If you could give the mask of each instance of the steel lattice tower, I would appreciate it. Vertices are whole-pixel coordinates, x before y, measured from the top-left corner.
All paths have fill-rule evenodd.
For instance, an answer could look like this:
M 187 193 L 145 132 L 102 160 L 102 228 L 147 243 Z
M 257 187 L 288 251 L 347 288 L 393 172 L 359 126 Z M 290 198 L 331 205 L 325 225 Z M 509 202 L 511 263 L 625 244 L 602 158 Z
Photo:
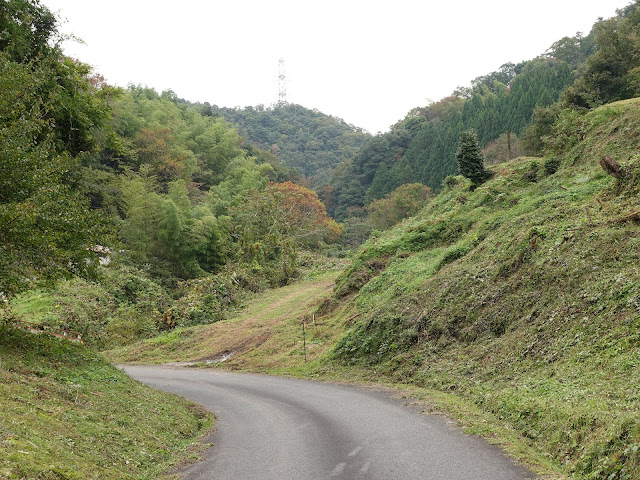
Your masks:
M 286 93 L 286 85 L 285 72 L 284 59 L 280 57 L 279 62 L 279 95 L 278 104 L 287 104 Z

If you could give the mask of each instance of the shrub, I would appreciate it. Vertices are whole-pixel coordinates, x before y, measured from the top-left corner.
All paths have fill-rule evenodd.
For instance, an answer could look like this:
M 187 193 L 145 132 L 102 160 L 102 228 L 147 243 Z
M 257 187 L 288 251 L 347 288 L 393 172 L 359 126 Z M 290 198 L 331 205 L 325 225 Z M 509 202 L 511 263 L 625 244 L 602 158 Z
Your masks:
M 560 164 L 560 160 L 558 158 L 554 157 L 550 157 L 546 159 L 545 160 L 543 166 L 545 174 L 547 175 L 551 175 L 555 173 L 559 168 Z

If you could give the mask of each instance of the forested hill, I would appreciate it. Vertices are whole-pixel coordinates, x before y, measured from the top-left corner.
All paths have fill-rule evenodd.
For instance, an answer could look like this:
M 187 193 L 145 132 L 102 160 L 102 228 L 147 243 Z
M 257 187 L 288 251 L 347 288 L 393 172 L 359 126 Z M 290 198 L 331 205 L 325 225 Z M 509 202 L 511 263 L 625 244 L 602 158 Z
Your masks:
M 330 209 L 337 218 L 345 219 L 348 207 L 363 206 L 389 193 L 402 184 L 418 181 L 435 190 L 440 189 L 443 178 L 457 172 L 455 154 L 461 132 L 472 128 L 477 131 L 482 148 L 489 146 L 488 157 L 501 161 L 507 160 L 506 131 L 511 131 L 512 155 L 520 150 L 520 139 L 536 107 L 547 106 L 558 100 L 561 91 L 575 80 L 575 66 L 557 58 L 552 54 L 516 65 L 511 63 L 503 65 L 500 70 L 476 79 L 470 88 L 460 88 L 451 95 L 425 107 L 412 110 L 405 119 L 393 126 L 390 132 L 372 137 L 352 160 L 345 161 L 337 170 L 331 182 L 335 189 L 334 201 Z
M 245 136 L 248 142 L 260 149 L 269 151 L 274 154 L 279 163 L 296 170 L 305 177 L 308 184 L 316 188 L 328 183 L 332 171 L 339 163 L 352 158 L 370 136 L 367 132 L 336 117 L 325 114 L 315 109 L 309 109 L 297 104 L 284 103 L 269 107 L 262 106 L 239 108 L 214 107 L 206 103 L 195 105 L 203 115 L 221 117 L 236 126 L 241 134 Z
M 551 127 L 565 109 L 572 110 L 590 108 L 610 101 L 633 97 L 639 90 L 637 50 L 638 1 L 618 11 L 617 16 L 607 20 L 599 20 L 588 35 L 577 34 L 557 41 L 541 56 L 518 64 L 506 63 L 499 70 L 474 79 L 470 87 L 459 87 L 449 96 L 424 107 L 414 109 L 388 132 L 370 138 L 354 158 L 346 160 L 337 167 L 327 190 L 332 195 L 323 197 L 329 213 L 341 222 L 365 213 L 362 208 L 390 193 L 401 184 L 418 181 L 437 191 L 446 177 L 457 172 L 455 156 L 461 132 L 471 129 L 476 130 L 488 164 L 499 163 L 522 154 L 539 154 L 543 146 L 543 137 L 551 134 Z

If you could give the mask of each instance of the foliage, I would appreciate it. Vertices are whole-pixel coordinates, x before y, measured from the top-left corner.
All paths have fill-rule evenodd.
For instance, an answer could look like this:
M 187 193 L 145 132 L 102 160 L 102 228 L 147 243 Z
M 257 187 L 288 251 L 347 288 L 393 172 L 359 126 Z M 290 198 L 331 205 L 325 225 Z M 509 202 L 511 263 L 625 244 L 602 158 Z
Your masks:
M 170 91 L 159 94 L 154 90 L 137 86 L 131 86 L 122 96 L 113 102 L 112 127 L 116 134 L 115 142 L 106 142 L 101 152 L 92 161 L 101 168 L 107 167 L 118 173 L 128 169 L 138 171 L 143 164 L 148 165 L 149 173 L 155 176 L 162 192 L 166 193 L 169 183 L 183 179 L 192 193 L 206 192 L 223 178 L 230 162 L 246 155 L 241 148 L 241 139 L 236 130 L 220 118 L 203 116 L 177 99 Z
M 77 155 L 90 149 L 94 146 L 93 129 L 101 125 L 107 117 L 106 98 L 113 92 L 109 89 L 101 90 L 90 84 L 88 67 L 64 57 L 55 43 L 56 26 L 53 15 L 40 3 L 15 0 L 3 3 L 0 9 L 0 128 L 0 265 L 0 291 L 7 295 L 23 290 L 35 282 L 88 272 L 97 260 L 89 247 L 103 237 L 97 216 L 89 212 L 87 199 L 77 184 Z
M 458 165 L 458 169 L 461 174 L 472 181 L 472 185 L 476 186 L 487 180 L 491 174 L 484 168 L 484 160 L 482 152 L 478 144 L 478 140 L 475 131 L 470 130 L 462 133 L 460 139 L 459 149 L 456 153 L 456 158 Z
M 565 147 L 556 143 L 561 140 L 554 131 L 554 123 L 566 116 L 565 109 L 588 108 L 640 94 L 640 74 L 637 27 L 640 18 L 638 1 L 634 1 L 611 19 L 598 21 L 588 35 L 577 34 L 555 42 L 544 55 L 516 65 L 508 62 L 495 72 L 476 78 L 469 87 L 460 87 L 450 96 L 421 108 L 415 108 L 389 132 L 367 142 L 353 159 L 346 160 L 335 169 L 330 185 L 331 201 L 327 203 L 330 213 L 339 220 L 346 220 L 350 206 L 363 207 L 387 194 L 410 178 L 438 191 L 446 177 L 456 173 L 455 155 L 460 135 L 471 128 L 477 131 L 479 146 L 486 149 L 488 163 L 499 163 L 508 159 L 504 136 L 509 129 L 515 138 L 521 138 L 523 151 L 528 154 L 541 154 L 545 147 L 545 139 L 554 139 L 550 150 Z M 517 156 L 518 142 L 514 140 L 513 157 Z
M 559 168 L 561 163 L 559 158 L 554 157 L 550 157 L 545 159 L 543 167 L 544 171 L 547 175 L 551 175 L 555 173 Z
M 488 143 L 483 150 L 483 154 L 486 165 L 496 165 L 510 160 L 522 156 L 522 141 L 514 134 L 503 133 L 496 139 Z
M 546 147 L 552 152 L 562 149 L 568 138 L 558 138 L 553 130 L 556 123 L 565 123 L 562 129 L 567 130 L 566 120 L 573 121 L 580 113 L 603 104 L 640 95 L 640 85 L 638 74 L 640 70 L 640 44 L 637 33 L 640 22 L 640 3 L 635 1 L 619 11 L 615 17 L 597 22 L 588 36 L 584 38 L 579 34 L 572 38 L 566 37 L 552 46 L 549 54 L 555 57 L 567 57 L 580 74 L 572 85 L 564 90 L 558 103 L 536 110 L 531 124 L 527 129 L 523 138 L 524 150 L 530 154 L 541 154 Z
M 167 270 L 174 279 L 172 289 L 181 281 L 216 274 L 226 262 L 256 277 L 247 284 L 277 284 L 288 281 L 295 272 L 298 247 L 319 248 L 323 242 L 336 242 L 341 233 L 340 227 L 326 216 L 324 207 L 312 192 L 287 181 L 269 185 L 271 179 L 281 175 L 284 171 L 269 154 L 243 144 L 236 130 L 209 109 L 189 105 L 168 92 L 158 94 L 150 89 L 131 86 L 114 104 L 112 126 L 117 140 L 103 144 L 103 150 L 90 160 L 94 167 L 110 171 L 113 184 L 121 193 L 113 207 L 124 217 L 120 228 L 121 238 L 135 262 L 151 264 L 156 276 L 163 276 L 162 270 Z M 113 210 L 108 204 L 101 207 Z
M 427 203 L 429 199 L 433 196 L 429 188 L 419 183 L 407 183 L 397 188 L 392 192 L 381 199 L 375 200 L 368 205 L 367 209 L 372 227 L 379 230 L 384 230 L 391 227 L 406 218 L 417 214 Z
M 0 50 L 6 53 L 9 60 L 19 63 L 29 62 L 40 55 L 46 55 L 51 48 L 49 42 L 57 33 L 57 26 L 55 17 L 51 11 L 42 5 L 39 0 L 6 0 L 0 7 Z
M 10 304 L 10 309 L 17 318 L 50 326 L 82 333 L 84 341 L 91 347 L 100 348 L 129 343 L 140 338 L 147 338 L 158 334 L 163 328 L 163 316 L 172 301 L 164 289 L 137 268 L 124 265 L 118 260 L 114 258 L 108 267 L 101 268 L 97 279 L 93 281 L 76 278 L 56 283 L 55 288 L 27 291 L 17 296 Z
M 297 268 L 297 255 L 301 247 L 317 248 L 324 242 L 330 243 L 338 241 L 343 230 L 338 224 L 327 216 L 325 208 L 314 192 L 289 182 L 279 184 L 271 183 L 262 190 L 252 190 L 244 202 L 229 210 L 230 220 L 226 225 L 231 239 L 238 239 L 232 244 L 233 252 L 229 252 L 237 262 L 254 265 L 256 270 L 264 272 L 272 285 L 285 284 L 295 275 Z
M 206 104 L 196 106 L 206 115 L 219 116 L 234 124 L 250 143 L 260 149 L 271 151 L 278 163 L 294 169 L 301 173 L 309 185 L 317 188 L 327 183 L 333 170 L 341 161 L 351 158 L 369 136 L 366 132 L 335 117 L 326 115 L 316 110 L 311 110 L 299 105 L 286 103 L 267 108 L 263 106 L 239 108 L 224 108 Z
M 562 90 L 574 80 L 576 74 L 566 61 L 551 56 L 538 58 L 516 65 L 510 63 L 502 66 L 500 70 L 474 80 L 471 87 L 457 89 L 453 94 L 425 107 L 413 109 L 404 120 L 393 126 L 390 132 L 377 136 L 366 142 L 353 159 L 345 161 L 335 169 L 331 182 L 332 198 L 329 212 L 339 220 L 345 220 L 350 206 L 362 207 L 392 191 L 400 185 L 417 181 L 436 191 L 442 187 L 442 182 L 446 177 L 457 173 L 456 154 L 461 133 L 470 129 L 476 130 L 480 148 L 488 147 L 492 162 L 507 161 L 506 132 L 511 130 L 514 140 L 512 156 L 517 156 L 518 143 L 516 139 L 522 135 L 535 110 L 550 105 L 557 100 Z
M 227 269 L 219 274 L 202 277 L 184 282 L 180 287 L 180 297 L 165 311 L 161 329 L 169 329 L 212 323 L 225 319 L 228 315 L 246 294 L 247 285 L 241 286 L 237 273 L 231 272 Z
M 617 16 L 605 21 L 599 22 L 594 28 L 595 52 L 586 59 L 586 67 L 584 72 L 574 85 L 564 93 L 563 98 L 565 104 L 580 108 L 590 108 L 615 101 L 640 95 L 637 82 L 637 69 L 640 65 L 640 40 L 637 33 L 640 23 L 640 2 L 634 1 L 626 8 L 618 12 Z

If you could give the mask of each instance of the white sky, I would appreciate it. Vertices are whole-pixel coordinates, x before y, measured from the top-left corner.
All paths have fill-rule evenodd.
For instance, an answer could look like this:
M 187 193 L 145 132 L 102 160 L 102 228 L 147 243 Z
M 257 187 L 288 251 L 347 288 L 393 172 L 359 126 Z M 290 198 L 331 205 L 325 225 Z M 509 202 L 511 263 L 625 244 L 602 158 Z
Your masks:
M 65 21 L 61 30 L 81 38 L 86 44 L 65 43 L 66 53 L 94 66 L 112 85 L 143 84 L 159 91 L 171 89 L 181 98 L 230 107 L 264 104 L 268 106 L 278 101 L 278 59 L 285 58 L 287 100 L 335 116 L 372 132 L 385 131 L 412 109 L 448 95 L 458 86 L 469 86 L 471 80 L 496 70 L 509 60 L 515 63 L 541 55 L 553 42 L 578 31 L 588 33 L 598 17 L 609 18 L 632 0 L 543 0 L 521 2 L 510 0 L 396 0 L 392 1 L 370 0 L 172 0 L 41 0 Z

